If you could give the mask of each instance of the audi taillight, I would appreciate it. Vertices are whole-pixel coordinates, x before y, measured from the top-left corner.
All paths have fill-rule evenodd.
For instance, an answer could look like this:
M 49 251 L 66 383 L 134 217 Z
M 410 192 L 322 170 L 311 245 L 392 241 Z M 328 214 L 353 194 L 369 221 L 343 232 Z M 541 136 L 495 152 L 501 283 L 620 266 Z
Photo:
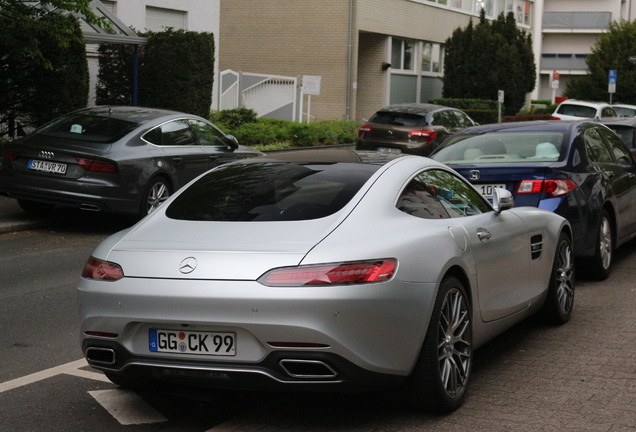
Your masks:
M 436 138 L 438 133 L 434 130 L 414 130 L 409 132 L 411 138 L 417 138 L 422 139 L 428 143 L 429 143 L 433 142 Z
M 371 132 L 374 130 L 372 126 L 368 125 L 363 125 L 359 128 L 358 133 L 358 137 L 362 137 L 365 133 L 370 132 Z
M 7 148 L 3 150 L 3 159 L 9 161 L 13 161 L 17 159 L 20 153 L 18 150 L 14 149 Z
M 548 180 L 527 180 L 521 181 L 517 189 L 517 193 L 544 193 L 554 197 L 565 195 L 577 187 L 573 181 L 569 180 L 563 180 L 552 179 Z
M 320 286 L 362 284 L 386 281 L 392 278 L 397 268 L 397 259 L 380 259 L 367 261 L 287 267 L 270 270 L 258 279 L 258 282 L 266 286 L 279 287 L 304 286 Z
M 118 167 L 114 162 L 110 161 L 102 161 L 90 159 L 82 158 L 76 158 L 77 161 L 82 168 L 87 171 L 92 172 L 110 173 L 114 173 L 118 172 Z
M 98 280 L 107 281 L 116 281 L 123 278 L 124 274 L 122 269 L 118 264 L 107 261 L 97 259 L 91 256 L 87 261 L 82 272 L 82 277 Z

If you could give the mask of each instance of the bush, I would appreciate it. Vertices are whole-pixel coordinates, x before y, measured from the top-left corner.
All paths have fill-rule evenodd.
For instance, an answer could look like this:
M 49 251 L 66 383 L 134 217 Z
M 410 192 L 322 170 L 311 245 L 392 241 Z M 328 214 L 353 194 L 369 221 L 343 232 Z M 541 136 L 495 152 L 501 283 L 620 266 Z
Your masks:
M 226 132 L 234 135 L 241 144 L 258 147 L 262 150 L 272 146 L 285 148 L 290 147 L 306 147 L 320 145 L 334 145 L 351 144 L 355 142 L 355 138 L 360 124 L 354 121 L 325 121 L 306 124 L 277 119 L 261 118 L 254 122 L 242 124 L 235 128 L 223 128 Z M 222 127 L 222 120 L 223 116 L 215 112 L 211 117 L 213 122 Z
M 142 61 L 139 72 L 139 99 L 140 105 L 174 110 L 198 115 L 204 117 L 209 115 L 211 105 L 214 64 L 214 38 L 212 34 L 170 29 L 159 33 L 151 32 L 148 37 L 148 43 L 143 49 L 141 57 Z
M 235 108 L 237 109 L 215 111 L 210 114 L 210 120 L 215 124 L 224 130 L 231 130 L 236 129 L 244 124 L 257 122 L 257 114 L 254 110 L 246 108 Z

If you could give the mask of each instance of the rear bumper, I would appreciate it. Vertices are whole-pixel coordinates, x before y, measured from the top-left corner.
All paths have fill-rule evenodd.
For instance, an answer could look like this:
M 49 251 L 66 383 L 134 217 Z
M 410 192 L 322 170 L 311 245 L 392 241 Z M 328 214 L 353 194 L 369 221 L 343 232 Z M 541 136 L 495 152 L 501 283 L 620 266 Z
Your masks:
M 138 195 L 134 194 L 115 184 L 97 181 L 90 182 L 72 181 L 60 179 L 47 179 L 45 187 L 42 180 L 26 176 L 14 177 L 0 176 L 0 194 L 13 198 L 76 208 L 85 210 L 134 214 L 138 213 L 140 199 Z
M 167 362 L 155 358 L 135 356 L 116 342 L 109 342 L 96 339 L 84 339 L 83 349 L 89 365 L 140 387 L 147 385 L 156 388 L 157 384 L 165 388 L 174 387 L 195 387 L 215 389 L 248 390 L 300 390 L 307 391 L 368 390 L 387 389 L 398 385 L 407 377 L 368 371 L 335 354 L 297 351 L 278 351 L 270 353 L 264 360 L 257 363 L 218 363 L 189 361 Z M 109 357 L 112 353 L 112 363 Z

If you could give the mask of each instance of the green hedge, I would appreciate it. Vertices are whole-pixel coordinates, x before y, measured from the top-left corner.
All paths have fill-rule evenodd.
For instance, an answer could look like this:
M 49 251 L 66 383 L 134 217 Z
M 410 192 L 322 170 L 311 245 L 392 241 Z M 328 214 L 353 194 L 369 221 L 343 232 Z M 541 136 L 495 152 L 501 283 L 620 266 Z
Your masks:
M 307 147 L 319 145 L 333 145 L 354 144 L 360 123 L 353 121 L 322 121 L 311 123 L 301 123 L 278 119 L 260 118 L 252 121 L 253 111 L 242 108 L 232 110 L 218 111 L 211 113 L 210 120 L 226 132 L 235 136 L 240 144 L 252 146 L 261 149 L 276 149 L 296 147 Z

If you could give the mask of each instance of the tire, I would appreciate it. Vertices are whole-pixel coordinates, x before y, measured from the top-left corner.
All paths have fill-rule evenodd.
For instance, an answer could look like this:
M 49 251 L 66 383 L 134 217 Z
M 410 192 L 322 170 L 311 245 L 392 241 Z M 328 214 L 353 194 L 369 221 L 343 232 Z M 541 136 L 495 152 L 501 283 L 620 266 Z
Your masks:
M 559 325 L 568 322 L 570 319 L 574 303 L 575 287 L 575 268 L 573 259 L 572 242 L 569 236 L 565 233 L 561 233 L 557 244 L 551 276 L 546 299 L 541 312 L 542 317 L 546 322 Z
M 153 212 L 157 208 L 166 200 L 168 199 L 171 194 L 171 188 L 168 182 L 164 178 L 158 177 L 151 180 L 142 198 L 142 200 L 139 215 L 142 218 Z
M 596 280 L 603 280 L 608 278 L 611 272 L 614 257 L 613 226 L 607 210 L 602 211 L 598 230 L 594 256 L 591 260 L 588 271 L 589 277 Z
M 18 199 L 18 204 L 25 212 L 35 214 L 41 214 L 49 212 L 54 206 L 54 204 L 44 203 L 33 201 Z
M 406 384 L 408 404 L 416 408 L 437 412 L 450 412 L 461 406 L 465 398 L 471 375 L 473 356 L 472 314 L 464 286 L 456 277 L 451 276 L 445 278 L 441 283 L 420 355 L 413 371 Z

